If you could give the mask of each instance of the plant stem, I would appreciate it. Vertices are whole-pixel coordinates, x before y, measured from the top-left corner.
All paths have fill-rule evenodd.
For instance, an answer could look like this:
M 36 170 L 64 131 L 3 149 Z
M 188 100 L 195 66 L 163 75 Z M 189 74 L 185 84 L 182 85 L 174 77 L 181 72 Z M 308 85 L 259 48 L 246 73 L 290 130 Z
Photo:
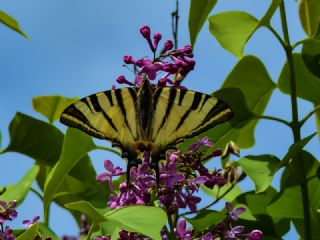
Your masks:
M 30 188 L 30 192 L 31 191 L 36 195 L 38 196 L 41 201 L 43 201 L 43 197 L 42 196 L 38 191 L 33 188 Z
M 300 125 L 298 117 L 297 91 L 296 86 L 296 82 L 294 70 L 293 54 L 292 52 L 293 48 L 290 44 L 290 40 L 288 30 L 284 0 L 282 0 L 280 6 L 280 11 L 281 21 L 284 38 L 286 44 L 285 51 L 287 59 L 289 71 L 290 89 L 291 95 L 290 93 L 291 98 L 292 116 L 292 126 L 291 126 L 295 143 L 301 140 Z M 300 184 L 303 205 L 304 215 L 304 231 L 306 240 L 311 240 L 311 235 L 310 212 L 308 188 L 304 163 L 300 152 L 293 160 L 299 162 L 300 166 L 300 171 L 302 175 L 302 180 Z
M 302 127 L 305 122 L 314 114 L 318 111 L 320 110 L 320 105 L 317 106 L 303 118 L 300 122 L 300 127 Z
M 177 49 L 178 47 L 178 29 L 179 13 L 179 0 L 176 0 L 176 7 L 175 12 L 174 10 L 171 14 L 172 20 L 172 30 L 174 42 L 174 49 Z
M 271 116 L 264 116 L 260 115 L 262 116 L 255 116 L 255 118 L 265 119 L 270 120 L 276 121 L 284 124 L 287 126 L 291 127 L 291 126 L 290 122 L 287 121 L 283 119 Z
M 169 238 L 173 240 L 177 240 L 177 239 L 174 233 L 174 224 L 172 220 L 172 218 L 170 214 L 167 214 L 168 218 L 169 228 L 170 226 Z

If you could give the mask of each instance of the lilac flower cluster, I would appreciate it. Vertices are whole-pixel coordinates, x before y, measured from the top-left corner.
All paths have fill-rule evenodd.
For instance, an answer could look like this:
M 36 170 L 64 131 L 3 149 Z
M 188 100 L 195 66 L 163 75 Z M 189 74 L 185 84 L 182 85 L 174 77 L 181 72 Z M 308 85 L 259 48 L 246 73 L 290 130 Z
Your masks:
M 211 240 L 219 238 L 221 239 L 230 240 L 239 240 L 243 239 L 248 240 L 258 240 L 262 239 L 263 235 L 263 233 L 259 230 L 254 230 L 249 233 L 245 233 L 245 228 L 242 226 L 234 226 L 233 228 L 233 223 L 237 221 L 239 219 L 238 215 L 245 212 L 246 209 L 241 207 L 239 208 L 234 209 L 232 205 L 231 204 L 227 202 L 225 205 L 227 212 L 226 218 L 214 228 L 214 230 L 206 233 L 199 238 L 201 240 Z
M 15 236 L 9 226 L 6 226 L 4 229 L 4 224 L 6 221 L 10 221 L 14 220 L 17 216 L 17 211 L 15 210 L 16 204 L 17 206 L 17 201 L 15 200 L 12 201 L 7 204 L 5 201 L 0 200 L 0 239 L 5 240 L 14 240 L 15 238 Z
M 120 84 L 126 84 L 130 86 L 138 86 L 141 84 L 143 76 L 146 75 L 149 81 L 153 81 L 157 79 L 157 74 L 163 73 L 157 81 L 157 87 L 163 87 L 168 84 L 176 87 L 185 88 L 181 86 L 181 82 L 188 73 L 194 69 L 195 63 L 193 59 L 192 46 L 187 44 L 184 48 L 178 49 L 173 49 L 173 44 L 171 40 L 166 40 L 163 47 L 160 52 L 156 58 L 156 52 L 158 48 L 158 45 L 163 36 L 159 33 L 155 33 L 153 36 L 153 42 L 151 39 L 151 31 L 149 26 L 145 25 L 140 30 L 141 35 L 145 38 L 150 48 L 153 53 L 153 58 L 152 60 L 148 58 L 135 59 L 130 55 L 126 55 L 123 59 L 125 64 L 132 65 L 137 69 L 138 69 L 135 75 L 135 79 L 134 83 L 129 81 L 122 75 L 117 78 L 117 82 Z M 170 78 L 171 75 L 174 78 Z

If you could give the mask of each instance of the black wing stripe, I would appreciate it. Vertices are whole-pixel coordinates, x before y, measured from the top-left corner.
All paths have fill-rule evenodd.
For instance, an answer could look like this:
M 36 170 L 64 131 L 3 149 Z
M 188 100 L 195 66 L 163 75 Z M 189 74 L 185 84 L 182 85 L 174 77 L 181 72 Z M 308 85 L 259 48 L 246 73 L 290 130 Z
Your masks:
M 166 110 L 166 111 L 163 117 L 160 125 L 158 129 L 157 134 L 158 134 L 160 130 L 161 130 L 169 117 L 170 113 L 171 113 L 172 107 L 173 106 L 177 91 L 175 89 L 171 88 L 170 91 L 169 95 L 168 104 Z
M 180 120 L 175 130 L 176 131 L 180 129 L 180 128 L 183 124 L 189 115 L 192 111 L 197 109 L 201 101 L 202 95 L 204 95 L 198 92 L 195 92 L 193 100 L 191 107 L 187 110 Z
M 109 102 L 111 106 L 115 106 L 114 105 L 112 97 L 111 91 L 105 91 L 104 93 L 108 99 Z
M 206 94 L 202 94 L 206 96 L 205 97 L 202 102 L 201 106 L 198 111 L 200 111 L 204 108 L 203 107 L 207 101 L 209 98 L 210 100 L 210 96 Z
M 118 132 L 118 131 L 112 120 L 106 112 L 102 109 L 97 96 L 98 95 L 94 94 L 89 96 L 91 102 L 94 107 L 94 109 L 96 112 L 100 112 L 102 113 L 104 117 L 112 128 L 117 132 Z
M 73 127 L 78 127 L 85 130 L 82 125 L 73 121 L 71 121 L 66 117 L 63 116 L 66 115 L 74 118 L 78 120 L 89 127 L 93 129 L 97 132 L 99 132 L 99 130 L 94 127 L 87 118 L 78 108 L 73 105 L 70 105 L 69 107 L 65 109 L 61 116 L 60 121 L 68 126 Z M 101 137 L 102 136 L 98 137 L 101 138 Z
M 184 98 L 184 96 L 185 96 L 187 91 L 180 90 L 179 92 L 180 92 L 178 105 L 181 106 L 182 102 Z
M 163 88 L 158 88 L 155 92 L 153 102 L 153 109 L 156 109 L 156 107 L 158 103 L 159 98 L 162 92 Z
M 93 112 L 89 103 L 87 99 L 86 98 L 82 98 L 80 101 L 84 103 L 90 111 L 92 114 Z
M 117 102 L 123 116 L 124 122 L 125 124 L 128 128 L 131 134 L 132 134 L 132 131 L 130 126 L 128 122 L 126 111 L 123 101 L 122 94 L 121 95 L 122 90 L 121 89 L 117 89 L 116 91 L 115 89 L 115 93 L 114 91 L 117 101 Z
M 216 115 L 217 115 L 225 110 L 229 108 L 228 105 L 223 102 L 219 100 L 218 100 L 217 104 L 214 106 L 213 107 L 208 113 L 202 122 L 202 126 L 203 125 L 210 121 L 210 119 L 211 119 Z M 225 121 L 224 118 L 222 118 L 218 120 L 220 121 L 218 122 L 222 122 Z

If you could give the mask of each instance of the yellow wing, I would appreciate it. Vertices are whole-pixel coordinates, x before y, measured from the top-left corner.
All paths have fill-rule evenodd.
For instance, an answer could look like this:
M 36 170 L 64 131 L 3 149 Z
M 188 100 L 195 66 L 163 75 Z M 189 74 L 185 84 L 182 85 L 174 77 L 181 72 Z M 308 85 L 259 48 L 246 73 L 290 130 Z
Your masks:
M 215 126 L 228 120 L 232 117 L 232 112 L 228 105 L 220 100 L 209 95 L 198 92 L 187 90 L 168 88 L 157 88 L 155 95 L 155 109 L 153 121 L 153 125 L 152 140 L 155 145 L 164 146 L 169 144 L 182 142 L 183 139 L 192 137 L 198 135 L 207 130 Z
M 139 138 L 139 126 L 137 126 L 136 116 L 135 103 L 137 97 L 135 88 L 123 88 L 102 92 L 91 95 L 73 103 L 64 110 L 60 118 L 60 121 L 68 126 L 78 128 L 92 136 L 102 139 L 110 140 L 115 143 L 126 144 L 132 145 L 135 139 Z

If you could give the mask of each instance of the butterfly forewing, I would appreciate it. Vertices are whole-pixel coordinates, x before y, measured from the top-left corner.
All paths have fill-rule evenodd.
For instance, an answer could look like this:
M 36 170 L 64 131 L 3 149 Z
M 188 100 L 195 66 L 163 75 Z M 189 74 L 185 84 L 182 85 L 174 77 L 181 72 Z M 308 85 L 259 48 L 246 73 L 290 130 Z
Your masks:
M 123 88 L 121 89 L 102 92 L 88 96 L 74 103 L 65 109 L 60 118 L 61 122 L 69 126 L 79 128 L 90 135 L 101 139 L 105 139 L 124 144 L 131 144 L 138 136 L 138 127 L 136 123 L 136 115 L 135 106 L 136 92 L 135 88 Z

